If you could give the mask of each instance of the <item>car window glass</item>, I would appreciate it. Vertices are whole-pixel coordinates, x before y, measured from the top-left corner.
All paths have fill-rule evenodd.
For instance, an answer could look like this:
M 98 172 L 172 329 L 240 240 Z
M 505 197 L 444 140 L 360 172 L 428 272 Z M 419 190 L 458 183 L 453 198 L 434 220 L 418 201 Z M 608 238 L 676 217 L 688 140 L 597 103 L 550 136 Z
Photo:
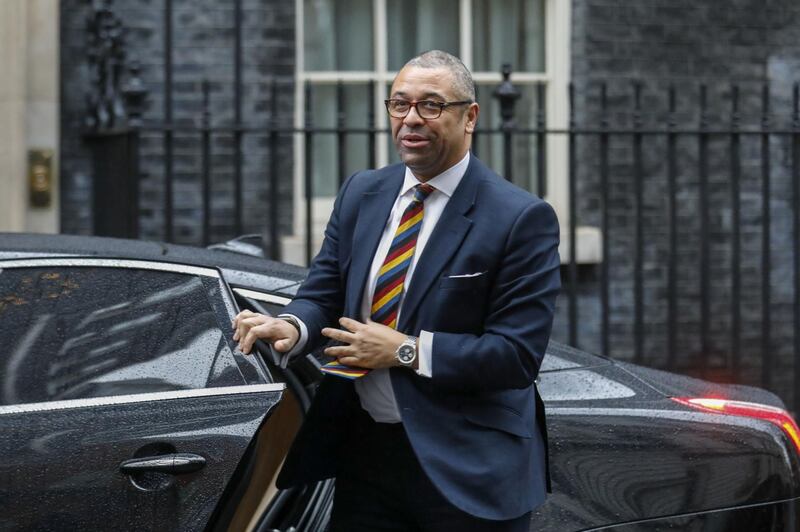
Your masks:
M 46 268 L 8 268 L 0 272 L 0 405 L 199 388 L 211 385 L 242 384 L 242 377 L 236 368 L 228 340 L 223 335 L 220 314 L 210 300 L 210 287 L 217 287 L 216 280 L 178 273 L 126 268 L 89 267 L 50 267 Z

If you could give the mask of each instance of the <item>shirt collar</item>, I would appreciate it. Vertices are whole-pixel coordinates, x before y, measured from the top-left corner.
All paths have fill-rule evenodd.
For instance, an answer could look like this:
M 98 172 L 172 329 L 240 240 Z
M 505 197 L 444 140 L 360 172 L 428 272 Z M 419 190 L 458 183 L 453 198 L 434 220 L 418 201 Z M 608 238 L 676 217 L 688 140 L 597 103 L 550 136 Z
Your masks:
M 451 197 L 466 172 L 469 162 L 470 154 L 469 150 L 464 157 L 457 163 L 440 174 L 427 181 L 427 183 L 443 193 L 448 197 Z M 402 186 L 400 196 L 404 195 L 410 192 L 412 188 L 421 183 L 413 174 L 410 169 L 406 166 L 404 181 Z

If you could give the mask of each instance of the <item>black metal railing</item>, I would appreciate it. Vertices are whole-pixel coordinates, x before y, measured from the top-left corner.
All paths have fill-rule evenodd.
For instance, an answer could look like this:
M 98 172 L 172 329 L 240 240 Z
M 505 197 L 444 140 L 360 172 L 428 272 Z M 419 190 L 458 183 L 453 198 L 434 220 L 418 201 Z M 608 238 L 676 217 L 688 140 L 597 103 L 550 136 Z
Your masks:
M 570 215 L 566 229 L 570 237 L 570 256 L 574 256 L 581 196 L 577 183 L 597 172 L 603 255 L 598 284 L 601 317 L 599 351 L 617 356 L 610 321 L 616 310 L 610 303 L 610 289 L 624 284 L 611 273 L 621 268 L 632 273 L 629 277 L 632 327 L 630 357 L 632 361 L 688 370 L 707 377 L 761 385 L 794 400 L 795 409 L 800 409 L 800 398 L 794 393 L 800 386 L 800 306 L 800 111 L 797 85 L 782 84 L 783 94 L 774 95 L 766 83 L 749 91 L 760 96 L 759 108 L 746 108 L 751 124 L 743 125 L 742 86 L 731 84 L 714 102 L 717 110 L 714 124 L 710 116 L 709 87 L 700 84 L 695 95 L 683 96 L 697 122 L 680 124 L 675 86 L 662 91 L 666 116 L 655 116 L 654 123 L 645 127 L 642 109 L 643 85 L 635 83 L 627 100 L 631 106 L 626 125 L 611 124 L 606 83 L 584 89 L 598 92 L 599 129 L 577 125 L 573 108 L 568 132 L 550 131 L 546 134 L 566 134 L 569 138 Z M 626 143 L 631 156 L 622 172 L 630 177 L 628 196 L 632 227 L 613 227 L 608 216 L 615 204 L 611 199 L 611 143 Z M 647 358 L 647 316 L 654 311 L 646 305 L 645 267 L 666 262 L 666 275 L 651 290 L 663 291 L 667 315 L 656 324 L 664 328 L 665 347 Z M 567 265 L 568 341 L 574 346 L 595 347 L 582 342 L 579 325 L 586 316 L 580 311 L 578 266 L 574 260 Z M 644 187 L 653 180 L 664 181 L 665 205 L 656 212 L 667 234 L 648 234 L 644 216 L 654 214 L 645 200 Z M 692 254 L 681 253 L 680 195 L 696 195 L 697 210 L 682 220 L 693 224 L 696 245 Z M 620 230 L 633 231 L 632 239 L 623 249 L 632 256 L 620 259 L 610 240 Z M 695 318 L 681 320 L 680 298 L 692 300 L 699 309 Z M 693 362 L 681 361 L 680 352 L 688 337 L 694 337 Z M 698 281 L 688 295 L 678 271 L 693 272 Z M 792 312 L 792 319 L 775 320 L 773 311 L 778 305 Z M 778 172 L 782 177 L 783 198 L 776 198 L 774 185 Z M 791 294 L 792 306 L 775 300 L 774 293 Z M 648 253 L 662 248 L 662 261 L 645 260 Z M 777 232 L 771 222 L 779 218 L 792 221 Z M 748 337 L 748 364 L 743 364 L 744 330 Z M 779 374 L 792 373 L 792 381 L 776 382 Z M 756 362 L 759 379 L 745 374 Z M 745 235 L 749 250 L 757 260 L 743 254 Z M 777 113 L 772 108 L 773 99 L 784 104 Z M 728 318 L 719 321 L 726 301 Z M 588 146 L 594 139 L 598 147 L 594 154 Z M 749 205 L 747 216 L 742 211 L 743 198 Z M 754 340 L 753 329 L 759 330 L 757 346 Z M 680 159 L 691 153 L 691 164 Z M 590 168 L 580 173 L 578 162 Z M 697 325 L 697 331 L 687 330 L 686 325 Z M 743 320 L 743 308 L 747 309 L 748 319 Z M 660 165 L 664 171 L 647 170 Z M 685 177 L 694 173 L 696 182 Z M 663 243 L 653 241 L 663 236 Z

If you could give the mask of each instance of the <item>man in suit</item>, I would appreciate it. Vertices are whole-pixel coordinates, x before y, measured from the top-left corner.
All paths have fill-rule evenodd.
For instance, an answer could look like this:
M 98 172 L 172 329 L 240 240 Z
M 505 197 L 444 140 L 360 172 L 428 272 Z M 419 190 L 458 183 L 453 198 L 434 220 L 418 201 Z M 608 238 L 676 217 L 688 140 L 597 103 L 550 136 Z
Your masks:
M 337 480 L 331 527 L 336 531 L 422 530 L 429 531 L 527 531 L 531 510 L 543 502 L 548 484 L 544 411 L 534 383 L 549 340 L 556 296 L 559 290 L 558 223 L 551 206 L 501 178 L 468 152 L 479 112 L 472 75 L 456 56 L 433 50 L 410 60 L 396 76 L 387 103 L 392 135 L 402 163 L 353 175 L 342 186 L 325 232 L 324 242 L 298 295 L 277 319 L 243 311 L 234 322 L 234 338 L 247 353 L 257 338 L 268 340 L 275 350 L 290 356 L 313 349 L 329 339 L 338 343 L 324 352 L 337 360 L 327 366 L 311 408 L 281 471 L 278 485 L 292 485 L 335 476 Z

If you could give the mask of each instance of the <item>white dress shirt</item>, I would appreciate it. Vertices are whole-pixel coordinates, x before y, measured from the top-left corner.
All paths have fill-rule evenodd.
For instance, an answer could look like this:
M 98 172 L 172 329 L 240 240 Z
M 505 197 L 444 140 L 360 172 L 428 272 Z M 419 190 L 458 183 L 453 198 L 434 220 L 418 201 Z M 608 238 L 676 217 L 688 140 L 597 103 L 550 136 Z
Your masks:
M 436 189 L 425 199 L 423 220 L 417 239 L 415 251 L 405 277 L 402 297 L 404 297 L 412 278 L 417 262 L 423 251 L 450 198 L 466 172 L 469 161 L 469 151 L 458 163 L 426 182 Z M 388 252 L 403 213 L 413 198 L 413 188 L 421 182 L 406 167 L 404 180 L 387 221 L 372 262 L 362 300 L 359 319 L 363 322 L 371 316 L 372 300 L 379 271 Z M 376 422 L 395 423 L 402 420 L 393 391 L 388 369 L 375 369 L 363 377 L 355 380 L 355 388 L 362 406 Z M 422 330 L 419 338 L 418 365 L 417 374 L 426 377 L 432 377 L 432 351 L 433 333 Z M 284 360 L 301 352 L 307 340 L 307 330 L 305 324 L 295 316 L 301 327 L 301 336 L 297 344 L 287 355 Z M 398 314 L 398 323 L 402 312 L 402 298 Z

